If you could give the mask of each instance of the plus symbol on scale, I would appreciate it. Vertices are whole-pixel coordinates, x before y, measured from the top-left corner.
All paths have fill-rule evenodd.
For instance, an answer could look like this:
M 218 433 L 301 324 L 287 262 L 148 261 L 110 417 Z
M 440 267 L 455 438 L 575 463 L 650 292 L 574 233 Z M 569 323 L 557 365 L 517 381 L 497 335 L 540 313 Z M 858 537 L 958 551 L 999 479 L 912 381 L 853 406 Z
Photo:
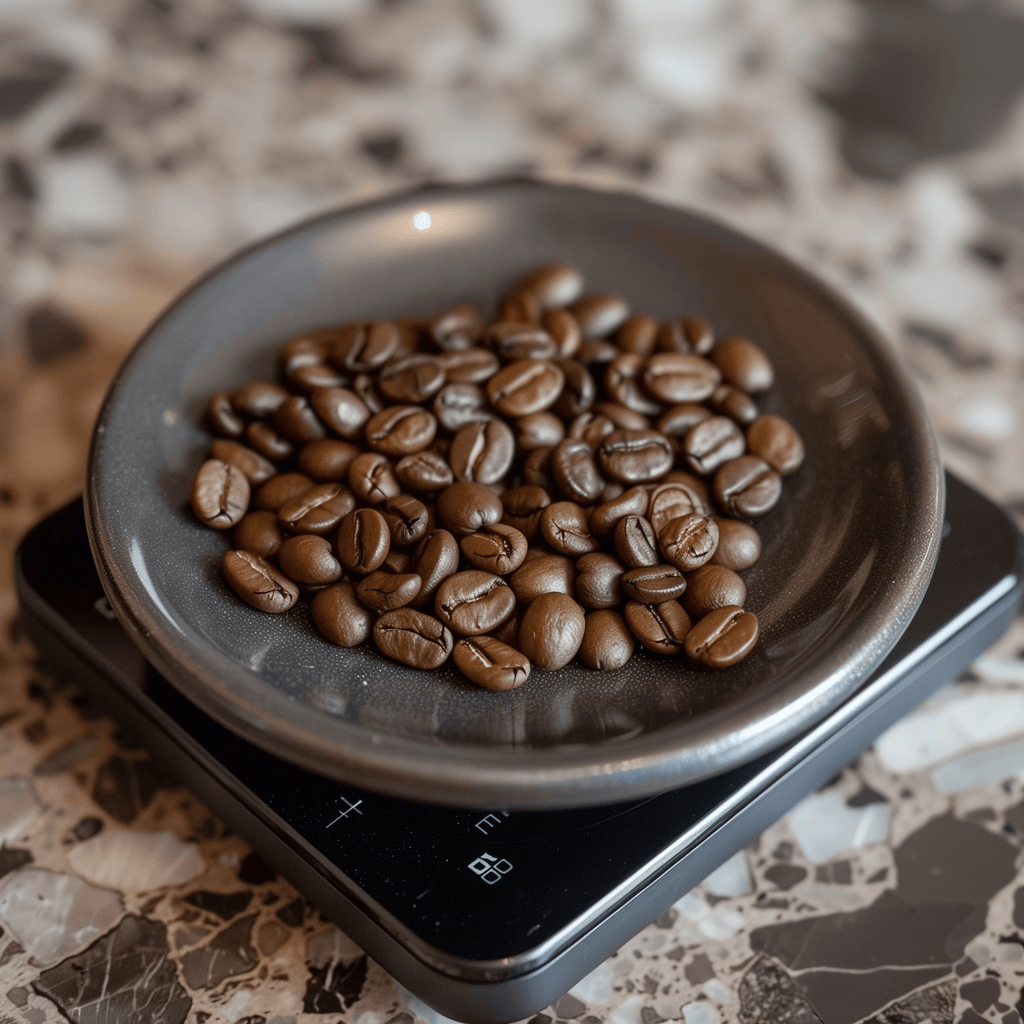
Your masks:
M 343 796 L 342 799 L 347 807 L 332 821 L 325 827 L 330 827 L 338 821 L 346 817 L 353 811 L 357 814 L 361 816 L 363 812 L 358 808 L 363 801 L 360 799 L 353 803 Z

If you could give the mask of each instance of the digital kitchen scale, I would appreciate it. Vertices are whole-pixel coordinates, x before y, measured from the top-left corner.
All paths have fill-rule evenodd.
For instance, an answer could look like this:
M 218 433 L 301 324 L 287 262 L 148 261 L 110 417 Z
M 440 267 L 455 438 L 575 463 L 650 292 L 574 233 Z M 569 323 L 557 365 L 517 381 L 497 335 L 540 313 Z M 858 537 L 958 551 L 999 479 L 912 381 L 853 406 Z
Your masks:
M 24 621 L 49 670 L 83 684 L 189 787 L 317 907 L 408 989 L 443 1014 L 468 1023 L 518 1021 L 548 1005 L 693 886 L 845 765 L 887 728 L 987 649 L 1009 625 L 1021 594 L 1022 537 L 1001 509 L 947 474 L 946 524 L 934 579 L 911 625 L 878 670 L 845 703 L 796 741 L 715 778 L 645 799 L 584 809 L 533 812 L 435 807 L 375 795 L 302 771 L 241 740 L 191 704 L 146 664 L 111 612 L 92 563 L 80 500 L 71 503 L 36 526 L 24 539 L 17 554 L 17 584 Z

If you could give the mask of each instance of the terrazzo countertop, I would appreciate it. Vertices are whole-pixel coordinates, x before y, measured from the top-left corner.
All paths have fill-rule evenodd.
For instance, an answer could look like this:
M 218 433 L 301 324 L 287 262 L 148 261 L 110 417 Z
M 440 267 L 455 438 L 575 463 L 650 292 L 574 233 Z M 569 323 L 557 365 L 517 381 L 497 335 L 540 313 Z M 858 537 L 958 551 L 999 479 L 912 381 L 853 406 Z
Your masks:
M 438 1019 L 314 909 L 74 686 L 44 675 L 17 619 L 11 561 L 17 541 L 36 520 L 80 492 L 90 428 L 112 374 L 141 330 L 181 286 L 236 247 L 313 212 L 431 178 L 476 178 L 515 171 L 635 190 L 666 202 L 697 206 L 776 245 L 832 282 L 883 329 L 924 394 L 948 468 L 1017 515 L 1024 506 L 1024 107 L 1024 4 L 1019 0 L 691 0 L 89 0 L 6 0 L 0 4 L 0 208 L 0 1021 L 414 1024 Z M 952 683 L 533 1020 L 590 1024 L 814 1024 L 1020 1024 L 1024 1013 L 1024 631 L 1020 621 L 957 682 Z

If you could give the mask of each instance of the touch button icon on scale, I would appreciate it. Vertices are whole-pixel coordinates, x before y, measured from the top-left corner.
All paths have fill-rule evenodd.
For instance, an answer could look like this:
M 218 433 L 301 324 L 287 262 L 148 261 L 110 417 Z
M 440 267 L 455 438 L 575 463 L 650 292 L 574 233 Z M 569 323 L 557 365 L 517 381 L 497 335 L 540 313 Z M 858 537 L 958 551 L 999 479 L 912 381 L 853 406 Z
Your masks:
M 501 880 L 502 877 L 512 870 L 513 865 L 505 859 L 498 859 L 488 853 L 484 853 L 469 864 L 468 868 L 480 877 L 485 883 L 492 885 Z

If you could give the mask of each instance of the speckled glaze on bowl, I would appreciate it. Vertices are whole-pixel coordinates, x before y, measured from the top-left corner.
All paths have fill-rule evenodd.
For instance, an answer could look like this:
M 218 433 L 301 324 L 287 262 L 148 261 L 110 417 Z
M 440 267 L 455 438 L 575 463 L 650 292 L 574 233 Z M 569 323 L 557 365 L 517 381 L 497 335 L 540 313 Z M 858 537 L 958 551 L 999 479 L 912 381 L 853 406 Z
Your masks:
M 193 702 L 245 738 L 288 761 L 366 789 L 428 802 L 486 807 L 550 807 L 606 803 L 645 795 L 721 773 L 795 736 L 839 704 L 878 665 L 906 627 L 925 592 L 938 552 L 944 497 L 939 457 L 922 405 L 882 340 L 830 289 L 771 250 L 704 217 L 621 194 L 517 180 L 424 189 L 317 218 L 247 250 L 208 274 L 171 307 L 136 345 L 110 390 L 96 429 L 88 477 L 87 516 L 94 553 L 111 605 L 149 660 Z M 763 636 L 750 659 L 722 672 L 639 654 L 623 670 L 604 674 L 573 665 L 551 674 L 537 670 L 523 688 L 504 694 L 478 690 L 450 667 L 424 674 L 386 660 L 370 646 L 340 650 L 317 635 L 303 603 L 284 616 L 266 616 L 241 603 L 224 585 L 218 569 L 227 538 L 198 524 L 188 509 L 189 485 L 209 446 L 202 413 L 210 391 L 274 375 L 276 347 L 291 333 L 347 320 L 430 314 L 453 302 L 473 301 L 486 311 L 526 270 L 554 259 L 568 260 L 583 270 L 589 289 L 621 291 L 636 310 L 664 318 L 692 310 L 708 317 L 721 334 L 741 333 L 765 348 L 777 369 L 777 385 L 760 405 L 793 421 L 808 444 L 806 464 L 785 482 L 783 501 L 756 525 L 763 537 L 763 558 L 744 576 Z

